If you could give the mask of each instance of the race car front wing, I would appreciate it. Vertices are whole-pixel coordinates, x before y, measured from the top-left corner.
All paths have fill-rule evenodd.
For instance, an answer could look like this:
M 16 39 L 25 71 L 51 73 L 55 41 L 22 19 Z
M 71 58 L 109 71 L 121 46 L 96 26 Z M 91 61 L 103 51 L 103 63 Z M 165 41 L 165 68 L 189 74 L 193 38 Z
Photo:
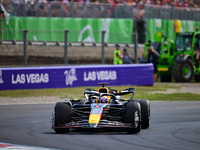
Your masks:
M 116 121 L 101 120 L 98 124 L 94 123 L 88 123 L 88 120 L 81 120 L 83 121 L 73 122 L 67 123 L 66 125 L 60 126 L 52 127 L 53 129 L 60 128 L 137 128 L 137 126 L 131 123 L 124 123 Z

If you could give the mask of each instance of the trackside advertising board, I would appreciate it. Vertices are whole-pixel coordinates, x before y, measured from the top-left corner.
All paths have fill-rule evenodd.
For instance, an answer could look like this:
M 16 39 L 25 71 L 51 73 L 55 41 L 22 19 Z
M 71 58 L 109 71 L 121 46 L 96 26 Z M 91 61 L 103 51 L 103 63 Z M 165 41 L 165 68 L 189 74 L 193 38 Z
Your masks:
M 33 89 L 54 88 L 67 88 L 71 87 L 90 86 L 96 86 L 100 83 L 104 82 L 105 83 L 109 83 L 109 85 L 153 85 L 153 64 L 134 64 L 132 65 L 105 65 L 83 66 L 70 66 L 48 67 L 34 67 L 12 68 L 0 68 L 0 90 L 6 90 L 29 89 Z
M 11 17 L 8 25 L 3 20 L 3 40 L 10 40 L 15 39 L 16 41 L 20 40 L 21 42 L 23 39 L 23 30 L 28 30 L 27 35 L 27 39 L 33 41 L 64 41 L 64 30 L 69 30 L 68 37 L 68 42 L 94 42 L 101 43 L 101 32 L 106 30 L 105 37 L 105 42 L 110 43 L 133 43 L 133 19 L 112 19 L 108 18 L 104 19 L 84 18 L 70 18 L 48 17 Z
M 184 20 L 172 20 L 154 19 L 146 19 L 147 27 L 148 28 L 146 36 L 146 41 L 150 40 L 153 41 L 154 41 L 154 37 L 157 31 L 161 31 L 165 33 L 165 34 L 169 40 L 175 40 L 176 34 L 176 33 L 185 32 L 194 32 L 196 31 L 196 27 L 199 27 L 200 29 L 200 21 Z

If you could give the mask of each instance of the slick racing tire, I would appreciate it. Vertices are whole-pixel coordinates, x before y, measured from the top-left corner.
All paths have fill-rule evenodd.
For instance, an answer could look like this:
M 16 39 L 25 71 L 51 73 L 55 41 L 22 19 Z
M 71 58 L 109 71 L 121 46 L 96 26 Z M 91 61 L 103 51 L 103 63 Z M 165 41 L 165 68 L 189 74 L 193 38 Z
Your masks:
M 128 102 L 126 105 L 126 123 L 131 123 L 137 128 L 126 128 L 126 130 L 128 134 L 132 134 L 139 133 L 141 129 L 141 108 L 139 103 L 138 102 L 130 101 L 132 102 Z
M 69 104 L 62 102 L 58 102 L 57 104 L 56 102 L 55 109 L 55 127 L 60 127 L 66 125 L 66 123 L 68 123 L 72 120 L 70 118 L 71 113 Z M 56 128 L 53 130 L 57 133 L 67 133 L 69 132 L 69 128 Z
M 188 59 L 184 62 L 175 62 L 173 68 L 173 77 L 175 81 L 176 82 L 190 82 L 192 79 L 194 75 L 194 68 L 193 63 L 191 59 Z
M 141 117 L 142 119 L 141 118 L 142 125 L 142 129 L 146 129 L 149 128 L 150 124 L 150 104 L 149 100 L 145 99 L 136 99 L 138 100 L 133 100 L 140 103 L 141 107 Z

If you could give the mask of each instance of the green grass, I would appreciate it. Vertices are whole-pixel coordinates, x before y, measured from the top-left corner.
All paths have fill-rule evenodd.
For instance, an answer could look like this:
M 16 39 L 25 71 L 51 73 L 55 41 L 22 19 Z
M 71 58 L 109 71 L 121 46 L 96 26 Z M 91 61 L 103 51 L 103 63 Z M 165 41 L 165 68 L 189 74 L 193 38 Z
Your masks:
M 140 99 L 159 100 L 200 100 L 200 94 L 186 93 L 180 93 L 178 90 L 177 93 L 164 93 L 169 89 L 179 90 L 180 88 L 181 87 L 170 84 L 156 84 L 153 86 L 114 86 L 110 87 L 113 89 L 122 90 L 131 87 L 135 87 L 135 94 L 134 99 Z M 84 87 L 70 88 L 50 89 L 22 90 L 16 90 L 0 91 L 0 98 L 3 97 L 9 97 L 13 98 L 20 97 L 30 97 L 49 96 L 58 96 L 61 98 L 65 98 L 69 99 L 76 98 L 84 98 L 84 92 L 85 88 L 89 88 L 98 89 L 99 87 L 97 86 L 95 87 Z M 164 91 L 161 93 L 155 93 L 155 91 Z
M 136 94 L 134 98 L 137 99 L 147 99 L 151 100 L 164 101 L 184 101 L 188 100 L 186 101 L 191 101 L 195 100 L 200 101 L 200 96 L 199 94 L 187 93 L 178 93 L 164 94 L 158 93 L 154 94 L 142 93 L 143 94 L 139 93 L 137 96 Z

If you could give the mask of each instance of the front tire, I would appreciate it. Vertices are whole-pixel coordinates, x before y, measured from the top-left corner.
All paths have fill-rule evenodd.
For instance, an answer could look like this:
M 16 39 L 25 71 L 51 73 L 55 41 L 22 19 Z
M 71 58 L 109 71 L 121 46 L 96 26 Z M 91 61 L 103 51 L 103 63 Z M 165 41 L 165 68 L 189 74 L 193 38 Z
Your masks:
M 128 134 L 132 134 L 139 133 L 141 129 L 141 108 L 139 103 L 137 102 L 136 102 L 130 101 L 132 102 L 128 102 L 126 105 L 126 123 L 131 123 L 137 128 L 127 128 L 126 130 Z
M 63 102 L 59 102 L 57 103 L 56 104 L 54 109 L 55 113 L 55 127 L 61 127 L 66 125 L 67 122 L 68 124 L 71 120 L 71 116 L 70 118 L 71 113 L 69 104 Z M 69 132 L 69 128 L 54 128 L 54 131 L 57 133 L 67 133 Z
M 142 124 L 142 129 L 146 129 L 149 128 L 150 124 L 150 104 L 149 100 L 145 99 L 136 99 L 138 100 L 133 100 L 140 103 L 141 107 L 141 119 L 142 121 L 141 120 Z
M 176 62 L 174 63 L 173 72 L 173 77 L 176 83 L 177 82 L 190 82 L 192 79 L 194 75 L 194 68 L 193 63 L 191 59 L 188 59 L 184 62 Z

